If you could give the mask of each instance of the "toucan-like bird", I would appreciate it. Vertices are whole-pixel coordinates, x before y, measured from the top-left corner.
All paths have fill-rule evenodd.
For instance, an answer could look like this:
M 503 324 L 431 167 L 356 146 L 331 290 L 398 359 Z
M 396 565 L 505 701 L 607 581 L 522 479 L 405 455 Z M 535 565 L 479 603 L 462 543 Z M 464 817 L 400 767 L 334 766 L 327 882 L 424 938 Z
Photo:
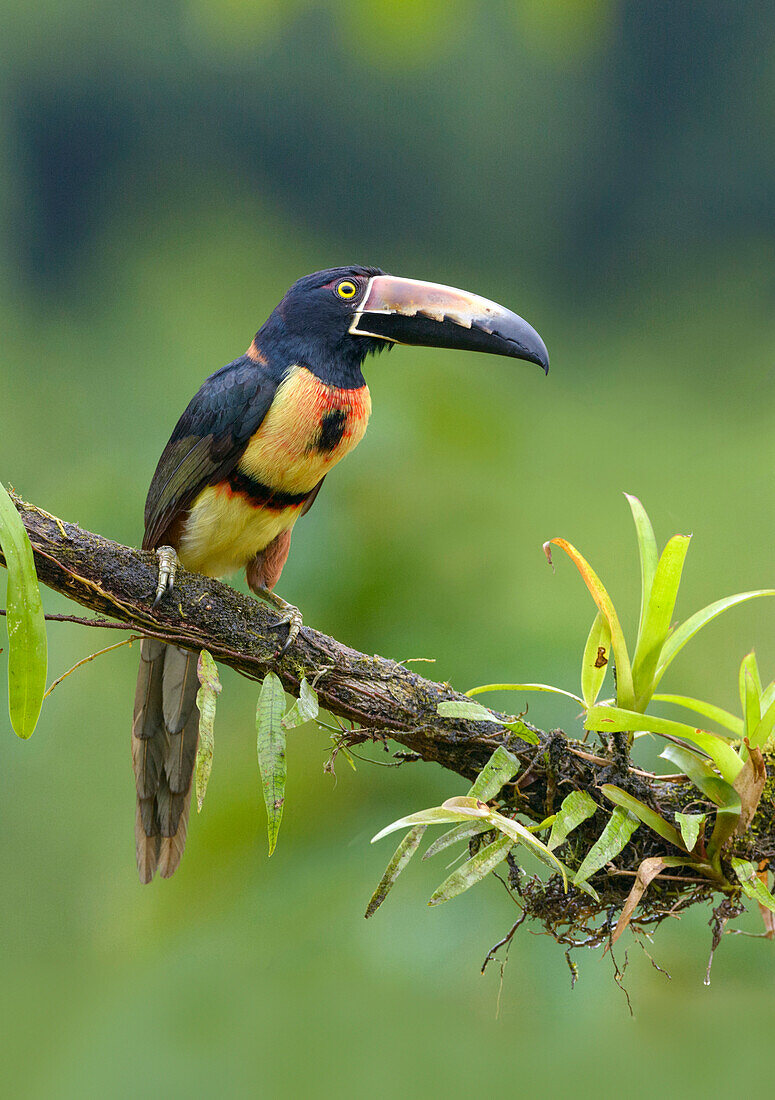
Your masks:
M 376 268 L 353 266 L 320 271 L 296 281 L 256 335 L 246 353 L 209 376 L 186 408 L 159 460 L 146 500 L 143 548 L 156 551 L 160 562 L 157 602 L 172 588 L 177 561 L 190 570 L 218 578 L 244 568 L 251 591 L 282 611 L 277 625 L 288 624 L 287 648 L 299 633 L 301 614 L 273 592 L 287 558 L 294 524 L 312 505 L 327 474 L 363 438 L 372 407 L 362 368 L 366 355 L 396 343 L 482 351 L 529 361 L 549 370 L 546 346 L 527 321 L 492 301 L 447 286 L 391 276 Z M 149 883 L 156 871 L 168 878 L 178 866 L 184 847 L 198 737 L 196 654 L 175 646 L 147 638 L 142 644 L 133 720 L 132 745 L 137 794 L 136 849 L 140 881 Z

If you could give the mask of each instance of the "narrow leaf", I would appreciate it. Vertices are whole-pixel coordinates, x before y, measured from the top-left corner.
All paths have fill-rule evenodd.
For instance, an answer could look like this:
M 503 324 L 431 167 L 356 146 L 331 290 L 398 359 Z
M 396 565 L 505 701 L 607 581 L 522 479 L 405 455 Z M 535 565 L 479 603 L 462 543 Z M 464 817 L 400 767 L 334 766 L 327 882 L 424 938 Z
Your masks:
M 416 851 L 423 837 L 426 826 L 418 825 L 409 831 L 398 846 L 368 904 L 365 914 L 367 919 L 373 915 L 385 900 L 389 891 Z
M 437 705 L 437 712 L 441 717 L 454 718 L 477 721 L 485 721 L 502 725 L 501 719 L 479 703 L 459 700 L 449 700 L 441 702 Z
M 640 500 L 631 494 L 625 493 L 626 498 L 630 506 L 635 524 L 638 544 L 641 573 L 641 601 L 638 631 L 638 640 L 640 640 L 658 560 L 658 553 L 656 539 L 651 522 Z
M 506 858 L 514 843 L 510 836 L 502 836 L 484 847 L 449 875 L 434 892 L 429 901 L 429 905 L 437 905 L 449 900 L 467 890 L 485 877 Z
M 565 842 L 568 835 L 584 821 L 593 816 L 598 808 L 597 804 L 586 791 L 577 790 L 572 792 L 565 797 L 555 818 L 547 845 L 550 850 L 555 849 Z
M 775 700 L 773 700 L 765 710 L 758 724 L 749 740 L 751 749 L 752 747 L 764 748 L 769 740 L 775 727 Z
M 479 686 L 470 690 L 466 693 L 469 697 L 487 692 L 504 691 L 515 691 L 522 692 L 532 691 L 552 693 L 569 698 L 584 707 L 584 701 L 578 696 L 565 690 L 550 685 L 539 683 L 527 683 L 523 684 L 491 684 Z
M 287 770 L 286 759 L 286 740 L 282 722 L 286 704 L 284 691 L 280 680 L 274 673 L 270 672 L 265 675 L 258 702 L 257 713 L 257 748 L 264 800 L 266 806 L 269 849 L 270 857 L 275 848 L 283 813 Z
M 460 841 L 468 840 L 472 837 L 492 829 L 492 825 L 487 821 L 465 821 L 444 833 L 431 844 L 423 855 L 423 860 L 429 859 L 454 844 Z
M 395 821 L 381 830 L 372 839 L 370 843 L 374 843 L 393 832 L 403 828 L 410 828 L 416 825 L 445 824 L 457 823 L 463 821 L 470 821 L 472 815 L 468 812 L 463 813 L 445 809 L 441 807 L 433 807 L 404 817 Z
M 606 797 L 617 805 L 627 810 L 659 835 L 679 849 L 684 847 L 681 836 L 674 826 L 660 815 L 638 799 L 627 792 L 611 784 L 603 784 L 600 789 Z
M 741 798 L 732 785 L 715 774 L 707 760 L 685 746 L 670 743 L 665 746 L 660 755 L 678 767 L 705 796 L 721 809 L 737 817 L 741 811 Z
M 617 805 L 603 831 L 588 853 L 574 877 L 573 882 L 575 886 L 587 880 L 623 850 L 633 833 L 638 829 L 641 822 Z
M 742 661 L 739 674 L 739 691 L 746 736 L 750 738 L 760 722 L 761 716 L 760 704 L 761 684 L 755 653 L 751 652 Z
M 652 700 L 676 705 L 694 712 L 726 728 L 738 738 L 743 738 L 743 721 L 724 709 L 704 701 L 682 695 L 664 694 L 657 694 L 652 696 Z
M 660 558 L 654 578 L 643 624 L 633 661 L 632 671 L 635 695 L 638 702 L 638 709 L 644 709 L 653 691 L 653 683 L 659 659 L 670 629 L 684 563 L 690 540 L 688 536 L 677 535 L 670 539 Z
M 648 886 L 666 866 L 664 858 L 658 856 L 648 858 L 642 861 L 637 871 L 635 881 L 626 900 L 616 926 L 611 936 L 610 945 L 615 944 L 629 924 L 635 909 L 641 900 Z
M 585 729 L 601 732 L 629 732 L 644 731 L 663 736 L 682 738 L 698 746 L 710 756 L 727 782 L 732 783 L 742 767 L 743 762 L 733 748 L 719 735 L 670 720 L 613 707 L 596 706 L 588 711 L 584 724 Z
M 299 687 L 299 695 L 282 719 L 282 725 L 286 730 L 300 726 L 317 717 L 319 712 L 318 694 L 311 688 L 306 678 L 302 677 Z
M 611 633 L 611 643 L 616 662 L 618 702 L 625 708 L 630 707 L 634 702 L 632 670 L 624 636 L 613 602 L 600 579 L 586 560 L 574 546 L 561 538 L 556 538 L 549 541 L 564 550 L 575 564 L 601 613 L 606 617 Z
M 679 825 L 682 839 L 687 851 L 692 852 L 698 840 L 701 828 L 706 819 L 707 814 L 689 814 L 676 812 L 675 817 Z
M 197 811 L 201 812 L 212 767 L 214 744 L 214 725 L 217 697 L 222 689 L 215 661 L 207 650 L 202 650 L 199 655 L 197 665 L 197 673 L 200 685 L 196 698 L 196 703 L 199 713 L 199 734 L 195 767 L 195 787 L 197 803 Z
M 468 797 L 486 802 L 492 799 L 499 793 L 503 786 L 515 777 L 519 770 L 519 762 L 516 757 L 500 745 L 493 753 L 476 779 L 468 792 Z
M 556 858 L 547 846 L 519 822 L 496 812 L 491 812 L 489 819 L 493 826 L 517 843 L 521 842 L 526 844 L 533 854 L 542 862 L 554 871 L 559 870 L 562 876 L 564 885 L 567 890 L 567 873 L 564 864 Z
M 587 707 L 594 705 L 601 689 L 608 668 L 611 651 L 611 634 L 608 622 L 602 612 L 598 612 L 589 633 L 582 658 L 581 679 L 581 690 L 584 703 Z
M 746 601 L 763 596 L 775 596 L 775 588 L 742 593 L 727 597 L 708 605 L 689 618 L 672 633 L 663 646 L 657 667 L 654 683 L 654 688 L 679 652 L 702 628 L 725 611 Z
M 7 606 L 9 711 L 12 728 L 19 737 L 25 739 L 30 737 L 38 721 L 46 688 L 47 660 L 47 644 L 45 622 L 39 585 L 30 541 L 16 507 L 4 487 L 0 483 L 0 544 L 8 571 L 6 597 Z
M 730 861 L 737 876 L 744 894 L 771 912 L 775 912 L 775 899 L 766 886 L 757 875 L 755 863 L 732 856 Z
M 516 718 L 512 721 L 504 721 L 503 725 L 519 738 L 529 744 L 538 745 L 541 743 L 537 733 L 529 727 L 520 718 Z

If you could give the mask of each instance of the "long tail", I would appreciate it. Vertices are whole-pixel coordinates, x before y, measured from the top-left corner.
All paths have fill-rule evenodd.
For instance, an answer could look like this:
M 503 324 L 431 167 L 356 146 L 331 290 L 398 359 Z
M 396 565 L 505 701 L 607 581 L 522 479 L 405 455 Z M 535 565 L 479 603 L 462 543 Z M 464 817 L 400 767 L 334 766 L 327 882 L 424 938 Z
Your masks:
M 141 882 L 150 883 L 157 869 L 163 878 L 170 877 L 179 864 L 185 846 L 193 772 L 197 750 L 199 713 L 195 703 L 198 686 L 195 653 L 152 639 L 141 641 L 141 657 L 136 690 L 132 736 L 132 752 L 137 791 L 136 832 L 137 865 Z

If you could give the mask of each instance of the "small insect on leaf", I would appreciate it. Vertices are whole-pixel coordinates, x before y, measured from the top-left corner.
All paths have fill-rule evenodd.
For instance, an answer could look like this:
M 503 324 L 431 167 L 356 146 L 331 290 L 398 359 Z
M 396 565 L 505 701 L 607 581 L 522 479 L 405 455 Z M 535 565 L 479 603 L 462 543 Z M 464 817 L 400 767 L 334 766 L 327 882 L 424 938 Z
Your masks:
M 759 903 L 759 905 L 770 911 L 775 912 L 775 899 L 765 885 L 758 876 L 755 864 L 737 857 L 732 857 L 730 861 L 734 869 L 744 894 Z
M 581 681 L 581 691 L 586 708 L 592 706 L 596 701 L 604 681 L 611 648 L 611 634 L 609 624 L 602 612 L 598 612 L 589 633 L 582 658 Z
M 286 740 L 282 722 L 286 704 L 282 683 L 274 673 L 268 672 L 264 679 L 258 701 L 256 722 L 257 730 L 257 750 L 264 800 L 266 804 L 269 851 L 270 857 L 276 845 L 284 808 L 287 767 L 286 762 Z
M 623 850 L 633 833 L 638 829 L 640 821 L 622 808 L 616 805 L 603 831 L 586 856 L 573 879 L 574 886 L 583 883 Z
M 7 567 L 7 604 L 9 711 L 12 728 L 19 737 L 25 739 L 30 737 L 38 721 L 46 688 L 47 660 L 47 644 L 45 622 L 40 590 L 30 541 L 16 507 L 4 487 L 0 483 L 0 544 Z
M 443 883 L 435 890 L 428 903 L 432 906 L 445 902 L 467 890 L 485 877 L 506 858 L 515 842 L 508 836 L 500 836 L 499 838 L 482 848 L 445 879 Z
M 285 715 L 282 720 L 282 725 L 286 730 L 300 726 L 317 717 L 319 712 L 319 706 L 317 694 L 310 686 L 305 676 L 301 681 L 299 687 L 299 695 Z
M 572 792 L 565 797 L 555 818 L 547 845 L 549 849 L 553 850 L 561 845 L 572 831 L 595 813 L 598 808 L 596 803 L 587 792 L 578 790 Z
M 426 828 L 426 825 L 418 825 L 411 829 L 402 840 L 392 857 L 381 879 L 368 904 L 365 914 L 367 919 L 373 915 L 385 900 L 389 891 L 418 848 Z
M 199 736 L 195 767 L 195 784 L 197 804 L 197 811 L 201 812 L 212 767 L 214 744 L 214 725 L 217 697 L 222 689 L 215 662 L 208 650 L 202 650 L 199 655 L 197 665 L 197 673 L 200 685 L 196 698 L 196 703 L 199 713 Z

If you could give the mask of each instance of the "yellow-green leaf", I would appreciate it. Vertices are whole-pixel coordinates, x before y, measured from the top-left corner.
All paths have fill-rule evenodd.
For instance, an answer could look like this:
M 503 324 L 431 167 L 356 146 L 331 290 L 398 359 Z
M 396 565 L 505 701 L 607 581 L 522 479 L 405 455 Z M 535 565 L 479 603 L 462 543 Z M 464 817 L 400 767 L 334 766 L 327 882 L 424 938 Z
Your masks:
M 633 660 L 632 672 L 637 709 L 645 709 L 655 686 L 654 681 L 659 660 L 670 629 L 684 563 L 690 540 L 688 536 L 677 535 L 669 540 L 660 558 L 654 577 L 643 623 Z
M 634 704 L 632 669 L 622 628 L 616 610 L 608 593 L 598 576 L 586 560 L 574 546 L 562 538 L 554 538 L 547 545 L 553 544 L 563 549 L 575 564 L 596 604 L 608 623 L 611 635 L 611 643 L 616 663 L 617 685 L 617 702 L 626 709 Z
M 640 822 L 621 807 L 616 806 L 603 831 L 588 853 L 574 877 L 573 881 L 574 885 L 582 884 L 623 850 L 633 833 L 638 829 Z
M 720 707 L 692 697 L 670 694 L 657 694 L 652 696 L 652 701 L 669 703 L 692 711 L 726 728 L 738 738 L 743 738 L 743 722 L 734 715 Z
M 680 849 L 684 847 L 682 837 L 673 825 L 641 801 L 627 792 L 612 784 L 602 784 L 601 789 L 602 793 L 612 802 L 626 810 L 636 817 L 664 839 Z
M 605 678 L 610 659 L 611 649 L 611 634 L 608 622 L 602 612 L 598 612 L 590 630 L 583 653 L 581 673 L 581 690 L 584 703 L 588 707 L 595 704 Z
M 705 820 L 707 815 L 703 814 L 689 814 L 676 812 L 675 817 L 679 825 L 682 839 L 687 851 L 692 852 L 699 837 L 700 830 Z
M 478 852 L 450 874 L 434 892 L 429 901 L 429 905 L 438 905 L 467 890 L 485 877 L 506 858 L 514 843 L 510 836 L 500 836 L 499 838 L 482 848 Z
M 299 695 L 282 719 L 282 725 L 286 730 L 300 726 L 316 718 L 319 712 L 319 706 L 317 694 L 310 686 L 304 676 L 299 685 Z
M 416 851 L 422 839 L 426 826 L 419 825 L 411 829 L 402 840 L 393 855 L 381 879 L 368 904 L 365 914 L 367 919 L 373 915 L 384 901 L 393 885 Z
M 775 899 L 766 886 L 758 877 L 755 864 L 737 857 L 732 857 L 730 861 L 735 871 L 744 894 L 768 910 L 775 913 Z
M 264 679 L 258 701 L 256 721 L 257 729 L 257 752 L 264 800 L 266 805 L 269 855 L 273 853 L 276 845 L 284 808 L 287 769 L 286 760 L 286 738 L 282 723 L 286 705 L 285 695 L 281 682 L 275 673 L 269 672 Z
M 492 825 L 487 821 L 465 821 L 444 833 L 431 844 L 423 855 L 423 861 L 431 858 L 452 845 L 492 829 Z
M 199 713 L 199 735 L 195 767 L 195 787 L 197 803 L 197 811 L 201 812 L 212 767 L 214 744 L 214 722 L 217 698 L 222 689 L 215 662 L 208 650 L 202 650 L 199 655 L 197 666 L 197 673 L 200 685 L 196 698 L 196 703 Z
M 656 539 L 651 522 L 640 500 L 631 494 L 625 493 L 626 498 L 630 506 L 636 528 L 641 572 L 641 600 L 638 633 L 638 641 L 641 636 L 654 578 L 657 569 L 658 555 Z
M 4 487 L 0 483 L 0 544 L 8 571 L 7 582 L 8 675 L 9 709 L 12 728 L 20 738 L 26 739 L 30 737 L 38 721 L 46 688 L 47 660 L 47 644 L 45 622 L 40 590 L 30 541 L 16 507 Z
M 512 780 L 519 770 L 519 762 L 515 756 L 500 745 L 493 753 L 476 779 L 468 792 L 468 797 L 478 799 L 485 803 L 495 797 L 500 791 L 504 784 Z
M 595 802 L 587 792 L 578 790 L 572 792 L 565 797 L 555 817 L 547 845 L 550 850 L 556 849 L 566 840 L 568 835 L 584 821 L 594 815 L 598 807 Z

